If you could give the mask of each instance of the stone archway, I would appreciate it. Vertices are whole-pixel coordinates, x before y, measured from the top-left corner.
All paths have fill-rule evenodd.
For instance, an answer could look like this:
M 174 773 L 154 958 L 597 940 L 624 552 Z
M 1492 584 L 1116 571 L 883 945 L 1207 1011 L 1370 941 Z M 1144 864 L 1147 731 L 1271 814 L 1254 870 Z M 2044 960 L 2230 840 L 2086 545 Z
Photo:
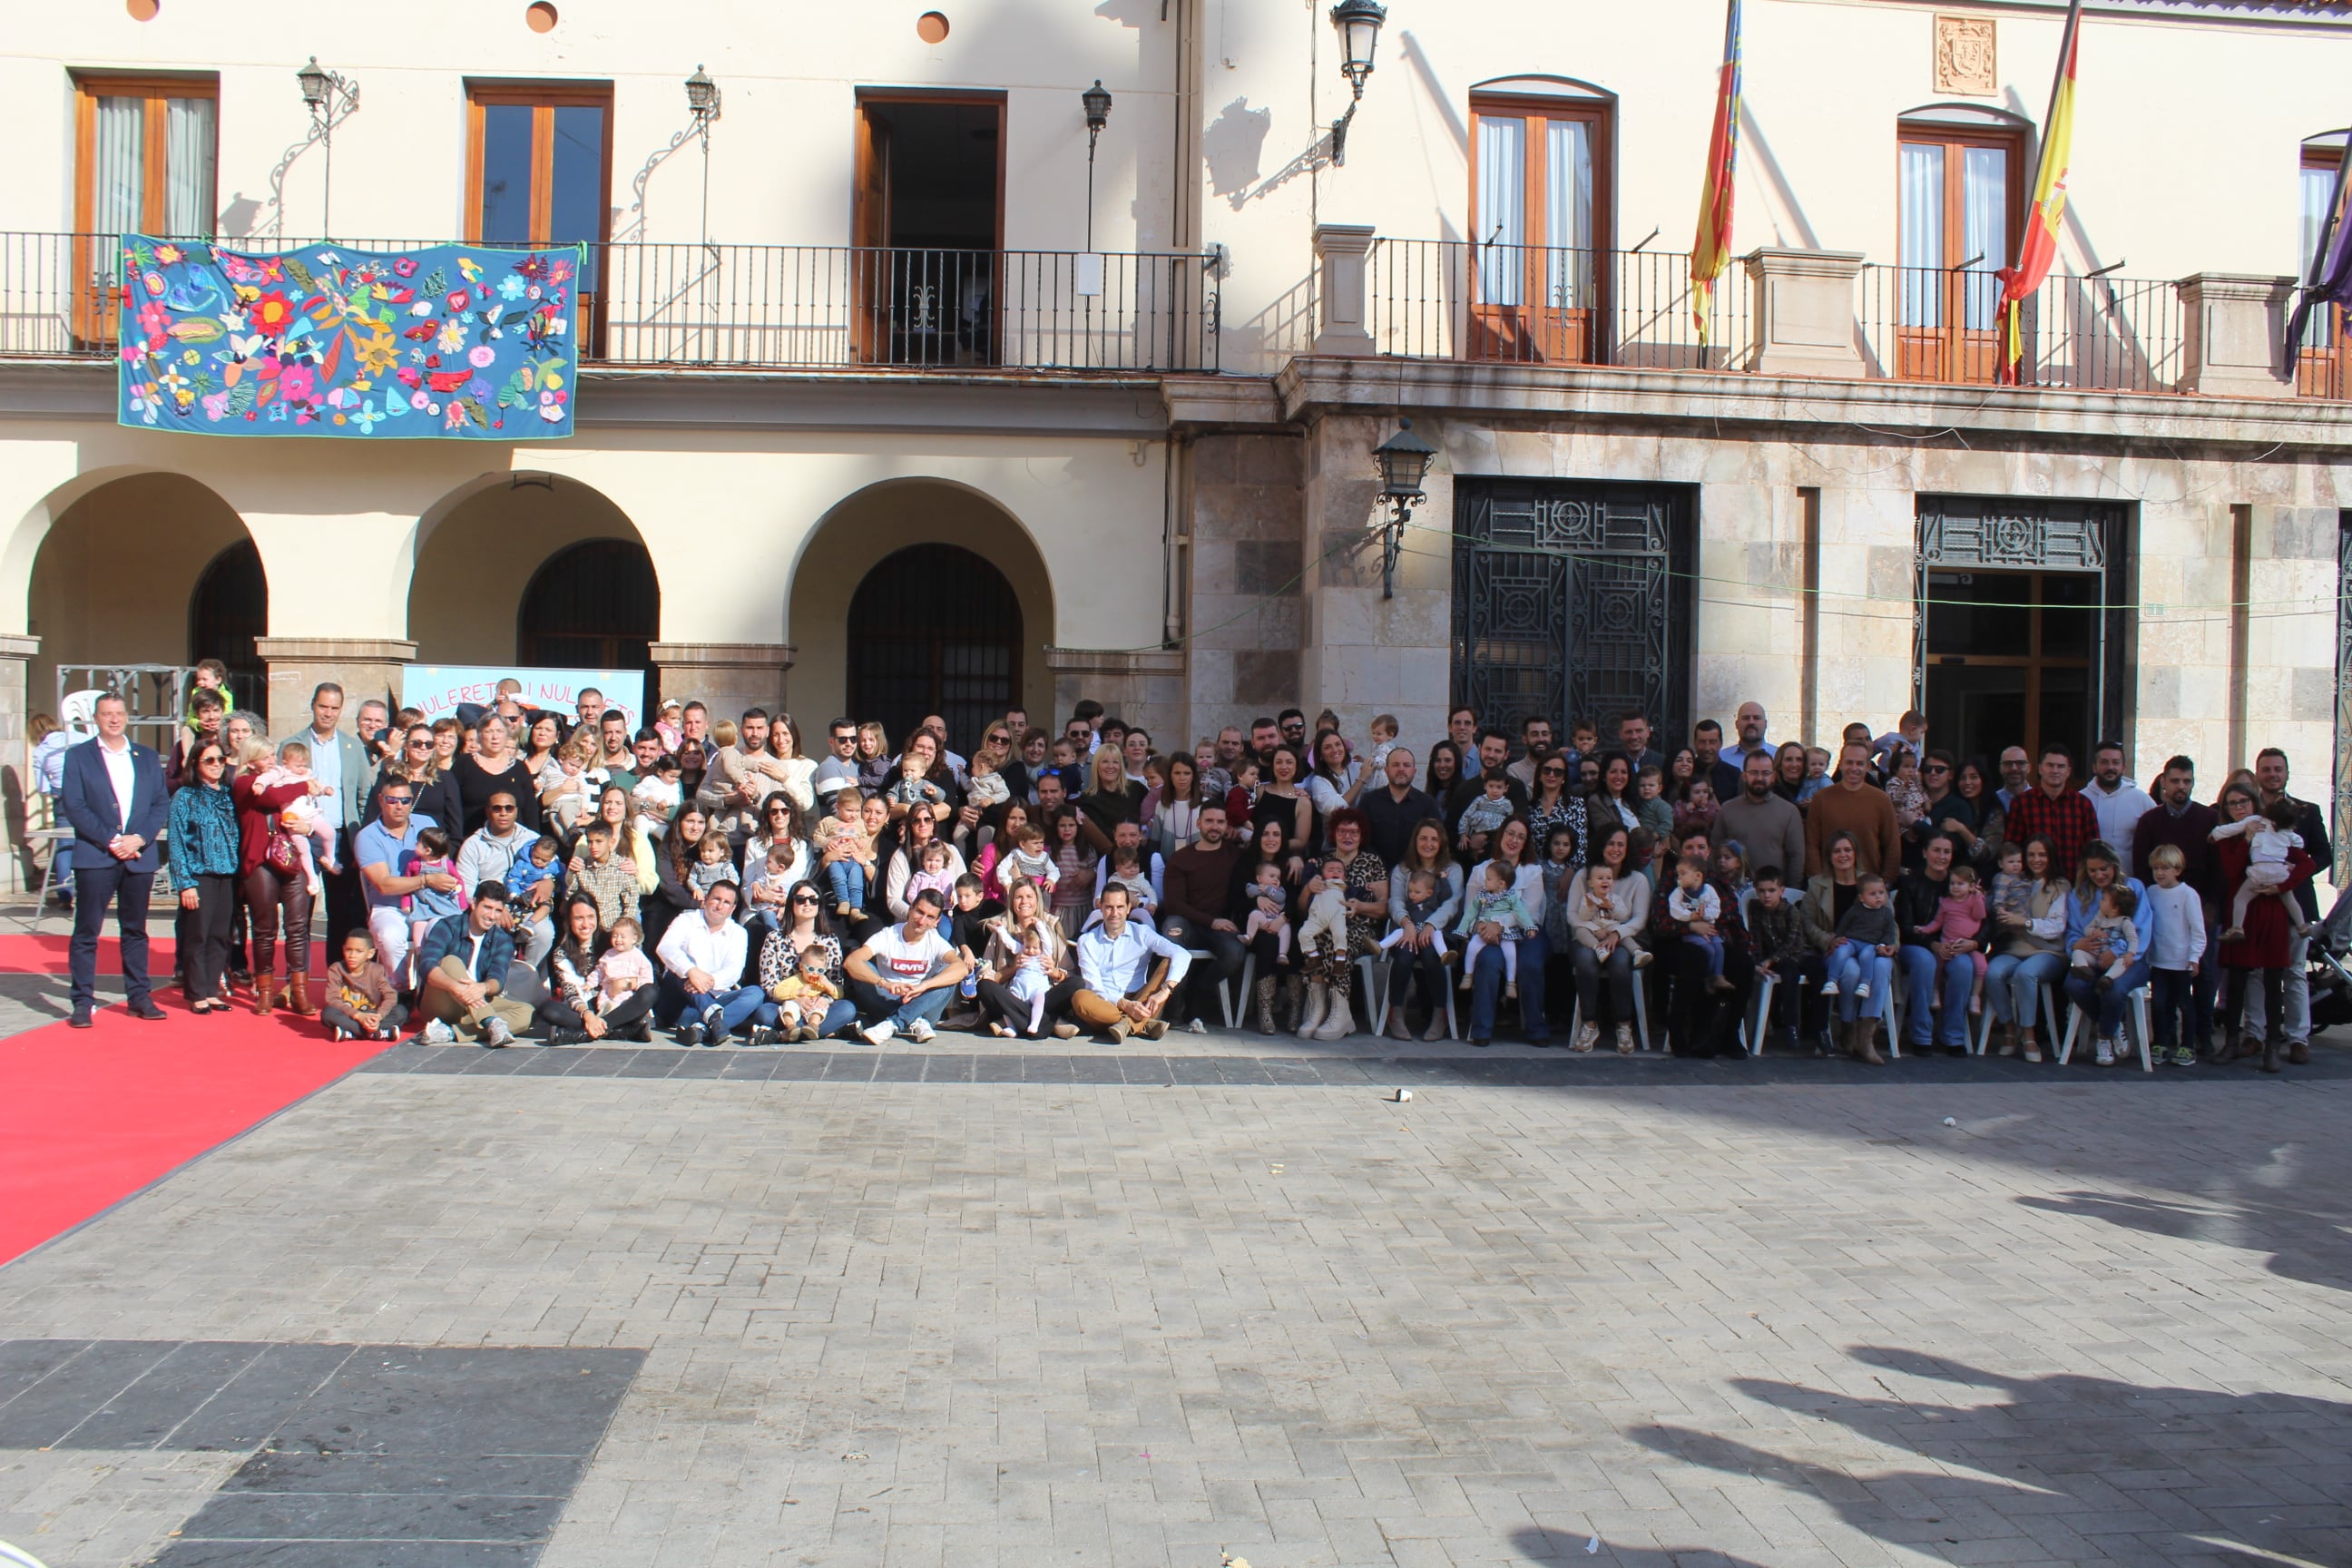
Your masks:
M 810 537 L 794 569 L 788 601 L 787 637 L 795 652 L 788 681 L 791 704 L 810 734 L 836 714 L 889 721 L 888 714 L 856 711 L 853 670 L 862 680 L 874 667 L 870 652 L 852 653 L 853 601 L 878 567 L 901 553 L 922 547 L 946 546 L 977 558 L 1009 594 L 1011 603 L 974 626 L 981 631 L 1017 619 L 1018 656 L 1009 686 L 1013 699 L 1036 715 L 1051 712 L 1055 687 L 1044 649 L 1055 640 L 1055 589 L 1043 554 L 1024 525 L 993 500 L 957 483 L 929 479 L 885 481 L 858 491 L 835 505 Z M 950 745 L 967 754 L 978 732 L 965 733 L 950 721 Z M 913 563 L 927 577 L 944 557 L 915 557 Z M 926 647 L 923 658 L 937 661 L 945 649 Z M 989 631 L 988 646 L 1000 646 L 999 633 Z M 899 645 L 912 652 L 910 639 L 895 638 Z

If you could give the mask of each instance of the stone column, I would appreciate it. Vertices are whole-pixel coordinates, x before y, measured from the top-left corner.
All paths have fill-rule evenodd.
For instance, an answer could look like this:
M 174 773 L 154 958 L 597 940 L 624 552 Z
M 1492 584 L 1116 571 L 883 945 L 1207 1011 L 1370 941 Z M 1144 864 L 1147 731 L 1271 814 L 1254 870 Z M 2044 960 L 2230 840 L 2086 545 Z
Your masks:
M 655 643 L 650 654 L 659 671 L 659 697 L 704 703 L 714 721 L 734 718 L 755 705 L 773 712 L 785 707 L 785 677 L 795 658 L 792 645 L 755 643 Z M 812 721 L 805 715 L 795 715 L 805 735 Z M 820 716 L 812 722 L 821 726 L 829 716 Z M 649 704 L 656 700 L 649 690 Z
M 1415 427 L 1441 451 L 1423 482 L 1427 498 L 1405 530 L 1393 597 L 1383 597 L 1381 522 L 1387 517 L 1370 451 L 1395 428 L 1391 418 L 1332 414 L 1317 420 L 1309 438 L 1301 614 L 1302 668 L 1297 704 L 1310 715 L 1328 705 L 1340 715 L 1346 734 L 1361 735 L 1378 712 L 1396 714 L 1405 737 L 1442 734 L 1450 691 L 1451 664 L 1453 471 L 1444 424 L 1433 419 Z
M 311 695 L 318 685 L 331 681 L 342 687 L 345 696 L 345 727 L 349 727 L 360 704 L 370 698 L 384 699 L 397 711 L 403 666 L 415 661 L 418 644 L 397 638 L 265 637 L 256 639 L 257 653 L 268 665 L 266 722 L 271 738 L 284 739 L 309 726 Z
M 29 889 L 37 874 L 32 843 L 27 837 L 33 784 L 26 724 L 29 715 L 28 665 L 39 649 L 39 638 L 22 635 L 0 635 L 0 820 L 4 820 L 9 851 L 5 867 L 0 867 L 0 889 L 18 891 Z
M 2179 280 L 2186 340 L 2182 390 L 2194 394 L 2252 398 L 2289 398 L 2296 394 L 2293 368 L 2284 362 L 2284 336 L 2295 280 L 2288 277 L 2200 273 Z
M 1321 225 L 1316 229 L 1314 237 L 1319 274 L 1320 327 L 1314 343 L 1315 354 L 1361 357 L 1375 353 L 1375 343 L 1369 329 L 1368 258 L 1375 230 L 1370 226 Z
M 1762 247 L 1742 258 L 1752 289 L 1755 345 L 1748 370 L 1763 374 L 1860 379 L 1866 374 L 1856 341 L 1855 289 L 1864 257 L 1860 254 Z

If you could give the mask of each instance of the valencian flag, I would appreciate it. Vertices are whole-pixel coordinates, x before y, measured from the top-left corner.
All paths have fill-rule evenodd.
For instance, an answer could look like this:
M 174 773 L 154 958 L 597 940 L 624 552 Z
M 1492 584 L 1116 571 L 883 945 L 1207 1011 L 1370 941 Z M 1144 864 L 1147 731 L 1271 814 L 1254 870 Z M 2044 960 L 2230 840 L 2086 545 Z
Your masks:
M 2352 200 L 2352 148 L 2339 163 L 2335 183 L 2313 255 L 2312 264 L 2285 335 L 2286 363 L 2295 363 L 2311 312 L 2330 304 L 2352 309 L 2352 213 L 2347 213 L 2347 200 Z
M 1706 344 L 1716 283 L 1729 265 L 1741 94 L 1740 0 L 1727 0 L 1725 47 L 1698 224 L 1691 256 L 1691 289 L 1693 315 L 1700 345 Z
M 1996 272 L 2004 285 L 1999 306 L 2001 335 L 2000 380 L 2016 384 L 2023 353 L 2021 301 L 2039 289 L 2055 261 L 2058 237 L 2065 208 L 2074 113 L 2082 0 L 2073 0 L 2065 25 L 2058 68 L 2038 164 L 2032 202 L 2014 265 Z

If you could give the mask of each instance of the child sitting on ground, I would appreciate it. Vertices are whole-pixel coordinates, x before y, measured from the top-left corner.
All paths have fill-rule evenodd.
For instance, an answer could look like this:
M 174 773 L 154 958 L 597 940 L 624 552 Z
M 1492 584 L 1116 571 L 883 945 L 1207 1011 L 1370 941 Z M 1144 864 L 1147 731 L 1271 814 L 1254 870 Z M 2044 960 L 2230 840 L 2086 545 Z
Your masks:
M 1723 974 L 1725 950 L 1721 933 L 1700 934 L 1690 928 L 1699 923 L 1715 924 L 1722 919 L 1721 897 L 1708 881 L 1706 862 L 1698 856 L 1685 856 L 1676 866 L 1676 885 L 1669 891 L 1666 904 L 1668 918 L 1681 929 L 1681 940 L 1706 954 L 1708 988 L 1718 993 L 1731 989 L 1731 984 Z
M 2303 837 L 2294 830 L 2295 808 L 2284 798 L 2239 821 L 2215 826 L 2209 837 L 2215 842 L 2240 836 L 2248 838 L 2249 862 L 2233 902 L 2230 927 L 2220 935 L 2222 942 L 2244 941 L 2244 921 L 2252 899 L 2266 889 L 2283 886 L 2291 875 L 2289 863 L 2292 851 L 2304 847 Z M 2308 928 L 2299 903 L 2293 898 L 2278 900 L 2294 931 L 2300 933 Z
M 325 1001 L 320 1012 L 320 1020 L 337 1042 L 356 1038 L 392 1040 L 407 1016 L 388 974 L 377 960 L 373 940 L 366 931 L 354 929 L 343 940 L 341 961 L 327 971 Z
M 1294 932 L 1287 916 L 1287 901 L 1282 884 L 1282 868 L 1274 862 L 1260 863 L 1254 873 L 1250 889 L 1251 906 L 1241 934 L 1245 944 L 1252 942 L 1257 935 L 1272 931 L 1276 940 L 1277 963 L 1287 963 Z
M 1486 863 L 1482 886 L 1475 895 L 1465 899 L 1464 912 L 1454 934 L 1466 937 L 1459 989 L 1471 990 L 1477 961 L 1488 944 L 1475 929 L 1484 923 L 1499 927 L 1498 945 L 1502 952 L 1506 980 L 1504 995 L 1515 1001 L 1517 995 L 1516 979 L 1519 942 L 1534 930 L 1534 923 L 1515 889 L 1512 873 L 1496 860 Z

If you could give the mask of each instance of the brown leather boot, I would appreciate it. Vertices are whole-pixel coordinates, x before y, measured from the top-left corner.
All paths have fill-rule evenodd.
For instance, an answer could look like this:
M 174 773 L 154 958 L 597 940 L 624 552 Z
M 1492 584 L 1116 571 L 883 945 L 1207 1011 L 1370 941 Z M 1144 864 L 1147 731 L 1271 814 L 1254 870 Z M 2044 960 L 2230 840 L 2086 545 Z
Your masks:
M 257 1015 L 268 1016 L 273 1012 L 277 997 L 277 982 L 275 974 L 265 974 L 257 973 L 255 979 L 256 999 L 254 1009 Z
M 289 1009 L 298 1016 L 308 1017 L 317 1016 L 319 1009 L 311 1005 L 309 994 L 308 973 L 298 972 L 289 975 L 288 983 Z
M 1883 1066 L 1886 1063 L 1875 1047 L 1876 1020 L 1868 1018 L 1856 1018 L 1852 1026 L 1853 1032 L 1851 1038 L 1852 1054 L 1865 1065 Z

